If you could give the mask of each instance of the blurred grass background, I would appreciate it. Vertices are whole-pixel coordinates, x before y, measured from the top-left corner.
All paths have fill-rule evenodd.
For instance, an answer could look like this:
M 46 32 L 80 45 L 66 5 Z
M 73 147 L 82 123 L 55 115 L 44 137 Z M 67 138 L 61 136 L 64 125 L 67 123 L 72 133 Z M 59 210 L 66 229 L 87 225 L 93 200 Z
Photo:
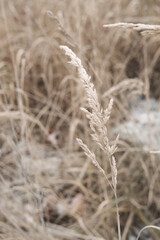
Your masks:
M 160 37 L 158 33 L 143 35 L 137 31 L 122 29 L 104 29 L 103 24 L 119 22 L 126 22 L 152 24 L 159 24 L 160 4 L 158 0 L 122 0 L 118 1 L 92 0 L 83 1 L 79 0 L 39 0 L 29 1 L 19 0 L 0 0 L 0 148 L 0 199 L 0 239 L 117 239 L 116 220 L 113 193 L 101 175 L 84 156 L 75 140 L 76 136 L 82 138 L 91 148 L 95 148 L 90 139 L 90 131 L 85 115 L 79 110 L 85 103 L 84 92 L 75 69 L 70 66 L 59 48 L 60 45 L 67 45 L 78 55 L 96 87 L 102 106 L 107 106 L 110 98 L 114 97 L 114 105 L 109 125 L 109 133 L 112 139 L 119 126 L 130 119 L 143 125 L 138 132 L 141 142 L 135 141 L 131 135 L 120 136 L 119 148 L 116 154 L 118 171 L 118 192 L 122 233 L 122 239 L 134 239 L 141 227 L 151 223 L 158 225 L 160 212 L 159 155 L 150 153 L 150 150 L 158 150 L 152 142 L 157 141 L 152 133 L 152 125 L 156 126 L 155 132 L 160 133 L 159 124 L 152 124 L 152 107 L 149 99 L 156 104 L 156 120 L 160 122 L 159 116 L 160 78 Z M 109 165 L 105 156 L 97 150 L 98 159 L 110 179 Z M 143 239 L 159 239 L 159 233 L 154 231 L 144 233 Z M 138 109 L 139 119 L 133 117 L 131 108 Z M 147 122 L 141 124 L 141 112 L 146 113 Z M 139 110 L 138 106 L 144 100 L 144 107 Z M 132 125 L 132 132 L 140 128 Z M 148 139 L 148 144 L 146 149 L 146 135 Z

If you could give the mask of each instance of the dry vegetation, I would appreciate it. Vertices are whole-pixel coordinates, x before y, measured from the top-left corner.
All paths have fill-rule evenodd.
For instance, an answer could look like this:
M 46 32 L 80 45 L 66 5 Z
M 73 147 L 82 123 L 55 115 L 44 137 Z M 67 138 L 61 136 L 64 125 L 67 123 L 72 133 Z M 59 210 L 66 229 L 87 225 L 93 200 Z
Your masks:
M 160 227 L 160 165 L 159 161 L 160 129 L 159 101 L 160 97 L 160 40 L 159 25 L 160 4 L 158 0 L 123 0 L 117 1 L 107 0 L 32 0 L 0 0 L 0 152 L 0 239 L 12 240 L 39 240 L 44 239 L 51 240 L 105 240 L 118 239 L 116 211 L 114 192 L 99 170 L 87 159 L 76 141 L 77 137 L 84 140 L 90 150 L 96 153 L 97 161 L 104 171 L 109 182 L 112 181 L 111 167 L 107 154 L 99 149 L 93 142 L 90 135 L 90 127 L 85 115 L 79 108 L 86 106 L 86 99 L 83 87 L 75 68 L 67 63 L 68 59 L 58 46 L 65 45 L 72 49 L 81 60 L 97 91 L 98 98 L 102 108 L 106 109 L 111 98 L 115 99 L 110 119 L 107 123 L 107 136 L 113 146 L 117 133 L 121 133 L 117 149 L 115 153 L 118 173 L 117 191 L 122 240 L 135 240 L 141 228 L 150 224 Z M 149 229 L 141 234 L 141 239 L 160 239 L 160 233 L 155 229 Z M 127 129 L 131 125 L 133 134 L 124 133 L 120 127 L 129 122 Z

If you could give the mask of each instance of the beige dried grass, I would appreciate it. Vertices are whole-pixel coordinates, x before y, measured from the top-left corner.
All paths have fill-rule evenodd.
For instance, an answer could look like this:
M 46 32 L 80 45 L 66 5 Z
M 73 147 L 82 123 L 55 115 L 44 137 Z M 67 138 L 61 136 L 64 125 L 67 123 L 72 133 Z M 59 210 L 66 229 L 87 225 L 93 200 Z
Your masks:
M 112 194 L 98 171 L 85 160 L 77 148 L 75 136 L 84 137 L 86 145 L 91 147 L 92 143 L 89 133 L 88 121 L 79 109 L 80 106 L 84 106 L 84 90 L 80 86 L 79 80 L 67 66 L 59 48 L 59 44 L 65 44 L 74 48 L 82 60 L 94 83 L 101 103 L 105 108 L 110 98 L 114 97 L 114 107 L 112 111 L 112 117 L 108 123 L 109 130 L 123 119 L 129 116 L 128 107 L 129 97 L 139 90 L 144 79 L 144 68 L 148 67 L 154 86 L 151 92 L 153 96 L 159 96 L 159 73 L 157 69 L 159 55 L 159 34 L 153 35 L 147 40 L 147 57 L 148 64 L 144 67 L 143 62 L 143 42 L 137 31 L 107 31 L 103 31 L 102 23 L 119 22 L 119 17 L 126 22 L 137 22 L 159 24 L 159 1 L 155 0 L 156 4 L 151 6 L 153 1 L 120 1 L 118 10 L 115 1 L 109 0 L 78 1 L 70 0 L 70 5 L 68 9 L 68 1 L 46 1 L 40 0 L 16 1 L 4 0 L 4 9 L 6 13 L 7 27 L 4 23 L 4 14 L 1 14 L 0 45 L 1 49 L 0 62 L 0 115 L 1 149 L 0 153 L 1 159 L 1 180 L 0 184 L 1 196 L 1 208 L 6 214 L 7 220 L 0 216 L 1 223 L 0 227 L 2 239 L 22 239 L 21 231 L 25 232 L 25 239 L 74 239 L 78 238 L 87 239 L 99 239 L 113 239 L 116 235 L 116 225 L 114 203 L 107 197 Z M 139 221 L 146 225 L 155 217 L 154 207 L 158 215 L 159 203 L 159 175 L 155 178 L 147 156 L 143 154 L 142 149 L 138 146 L 133 146 L 132 139 L 130 139 L 131 144 L 125 141 L 120 141 L 118 152 L 118 160 L 117 164 L 119 169 L 118 188 L 118 196 L 122 196 L 125 190 L 125 198 L 119 198 L 122 230 L 126 235 L 130 236 L 134 226 L 140 227 L 136 221 L 132 218 L 129 227 L 125 228 L 128 217 L 132 211 Z M 87 203 L 85 225 L 93 234 L 84 233 L 83 229 L 78 222 L 66 227 L 49 224 L 45 227 L 36 217 L 34 221 L 35 227 L 22 219 L 27 213 L 22 198 L 32 204 L 31 199 L 35 199 L 35 189 L 30 188 L 38 184 L 36 195 L 41 203 L 41 193 L 58 191 L 67 185 L 72 185 L 69 194 L 73 194 L 75 188 L 83 193 Z M 137 82 L 133 83 L 134 79 L 130 79 L 126 73 L 132 70 L 127 64 L 134 58 L 138 61 L 140 67 L 137 73 Z M 57 150 L 48 142 L 46 135 L 56 132 L 60 135 Z M 108 173 L 108 161 L 97 151 L 97 159 L 100 165 Z M 19 158 L 29 163 L 31 170 L 21 169 Z M 151 207 L 147 207 L 147 202 L 149 187 L 152 193 Z M 57 172 L 55 163 L 52 158 L 54 154 L 60 163 Z M 16 221 L 20 231 L 15 230 L 10 220 Z M 54 14 L 49 18 L 46 12 L 49 8 Z M 149 183 L 152 177 L 156 180 L 155 184 Z M 112 181 L 112 175 L 107 173 L 108 180 Z M 10 54 L 9 45 L 13 54 L 13 60 Z M 25 57 L 25 67 L 23 68 L 23 57 Z M 18 76 L 15 75 L 14 66 L 18 72 Z M 6 137 L 2 145 L 2 135 Z M 30 182 L 25 182 L 21 174 Z M 159 155 L 157 154 L 156 158 L 159 163 Z M 27 123 L 27 127 L 19 123 Z M 37 207 L 33 203 L 33 210 Z M 34 211 L 30 214 L 34 218 Z M 7 29 L 9 33 L 9 37 L 7 37 Z M 57 173 L 56 178 L 52 174 Z
M 120 23 L 106 24 L 102 26 L 105 28 L 117 28 L 132 29 L 137 31 L 140 32 L 145 35 L 151 33 L 149 34 L 158 33 L 156 34 L 160 33 L 160 25 L 143 24 L 141 23 L 130 23 L 118 22 Z
M 89 120 L 90 128 L 92 132 L 91 136 L 92 138 L 100 148 L 107 155 L 108 159 L 112 173 L 112 185 L 111 185 L 103 168 L 99 164 L 94 153 L 88 149 L 88 145 L 84 144 L 82 140 L 78 138 L 77 140 L 80 146 L 83 150 L 85 154 L 105 177 L 114 191 L 116 207 L 117 215 L 118 235 L 118 239 L 121 240 L 121 236 L 120 221 L 118 205 L 117 200 L 117 190 L 116 192 L 117 184 L 117 172 L 116 161 L 114 155 L 117 148 L 117 144 L 119 137 L 118 135 L 116 139 L 112 144 L 108 137 L 107 123 L 110 117 L 111 112 L 113 104 L 113 99 L 111 99 L 106 109 L 102 109 L 99 102 L 96 90 L 92 82 L 91 83 L 91 78 L 87 73 L 82 64 L 80 59 L 75 55 L 73 51 L 66 46 L 60 46 L 60 48 L 64 50 L 66 55 L 70 57 L 71 61 L 69 63 L 76 67 L 78 70 L 79 77 L 85 90 L 89 110 L 86 108 L 80 108 L 85 112 L 86 116 Z

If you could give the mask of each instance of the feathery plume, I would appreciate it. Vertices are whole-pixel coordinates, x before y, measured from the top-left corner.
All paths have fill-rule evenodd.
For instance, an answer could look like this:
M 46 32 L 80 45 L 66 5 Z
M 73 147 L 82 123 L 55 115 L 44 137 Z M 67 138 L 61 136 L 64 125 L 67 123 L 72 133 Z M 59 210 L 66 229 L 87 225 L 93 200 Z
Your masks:
M 69 63 L 76 67 L 78 70 L 79 77 L 82 83 L 85 90 L 88 104 L 89 110 L 85 108 L 80 109 L 85 112 L 87 118 L 88 118 L 91 131 L 92 131 L 91 135 L 92 139 L 96 142 L 100 149 L 104 151 L 108 157 L 112 173 L 112 185 L 109 181 L 105 172 L 98 162 L 94 153 L 90 151 L 87 145 L 83 143 L 82 139 L 77 138 L 77 141 L 83 150 L 85 154 L 92 162 L 104 176 L 109 183 L 112 188 L 114 192 L 117 214 L 117 218 L 118 232 L 119 240 L 121 240 L 120 222 L 119 215 L 118 207 L 116 190 L 117 180 L 117 172 L 116 161 L 114 155 L 113 155 L 116 150 L 118 140 L 118 136 L 112 145 L 110 142 L 108 136 L 107 126 L 106 125 L 110 117 L 112 109 L 113 103 L 113 99 L 111 99 L 106 109 L 101 108 L 98 98 L 96 90 L 93 83 L 91 81 L 91 77 L 87 73 L 82 64 L 80 59 L 76 56 L 74 52 L 66 46 L 60 46 L 60 48 L 64 50 L 66 55 L 71 59 Z

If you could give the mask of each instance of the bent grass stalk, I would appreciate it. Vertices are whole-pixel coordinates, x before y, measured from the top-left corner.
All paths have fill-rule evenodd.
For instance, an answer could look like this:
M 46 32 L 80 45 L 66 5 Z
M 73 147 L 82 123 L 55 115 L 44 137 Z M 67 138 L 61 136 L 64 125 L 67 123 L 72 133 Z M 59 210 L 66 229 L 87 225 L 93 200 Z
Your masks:
M 87 100 L 89 109 L 85 108 L 80 109 L 85 112 L 87 118 L 88 118 L 91 131 L 91 136 L 93 140 L 100 148 L 104 152 L 108 158 L 112 174 L 112 183 L 110 183 L 104 170 L 97 161 L 96 156 L 81 139 L 78 138 L 77 141 L 80 146 L 83 150 L 85 154 L 92 162 L 104 176 L 110 185 L 114 192 L 115 201 L 117 218 L 118 234 L 118 239 L 121 240 L 120 218 L 119 213 L 116 187 L 117 189 L 117 173 L 116 160 L 114 154 L 117 148 L 118 136 L 111 145 L 108 135 L 108 130 L 106 125 L 110 117 L 112 109 L 113 103 L 113 99 L 111 99 L 106 109 L 101 108 L 98 98 L 96 90 L 93 83 L 91 81 L 91 77 L 87 73 L 82 64 L 80 60 L 71 49 L 66 46 L 60 46 L 60 48 L 64 50 L 66 55 L 71 59 L 69 63 L 76 67 L 78 71 L 79 77 L 85 90 Z

